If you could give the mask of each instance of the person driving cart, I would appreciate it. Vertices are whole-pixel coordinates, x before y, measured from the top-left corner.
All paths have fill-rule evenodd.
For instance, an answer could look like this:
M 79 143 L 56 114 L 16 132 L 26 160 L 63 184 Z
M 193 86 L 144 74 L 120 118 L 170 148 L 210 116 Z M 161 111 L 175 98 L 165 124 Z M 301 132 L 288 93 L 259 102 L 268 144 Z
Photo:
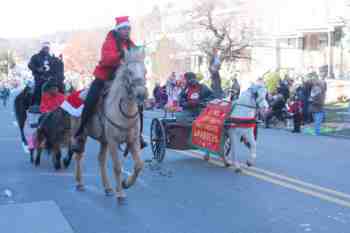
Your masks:
M 197 79 L 195 74 L 192 72 L 188 72 L 184 74 L 185 82 L 186 80 L 186 85 L 184 89 L 180 94 L 180 105 L 184 110 L 185 111 L 189 112 L 193 116 L 199 115 L 200 111 L 204 107 L 206 103 L 214 98 L 213 92 L 205 85 L 204 84 L 200 84 Z

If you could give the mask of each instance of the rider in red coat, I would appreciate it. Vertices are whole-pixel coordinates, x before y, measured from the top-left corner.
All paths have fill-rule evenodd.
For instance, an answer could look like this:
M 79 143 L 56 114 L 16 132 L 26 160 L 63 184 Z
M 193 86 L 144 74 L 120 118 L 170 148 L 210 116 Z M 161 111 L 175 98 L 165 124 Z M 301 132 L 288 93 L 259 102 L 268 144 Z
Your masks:
M 118 38 L 116 31 L 110 31 L 107 35 L 102 47 L 101 52 L 101 59 L 96 67 L 94 72 L 94 76 L 98 79 L 105 80 L 110 80 L 114 77 L 112 77 L 119 66 L 122 58 L 124 49 L 128 49 L 131 47 L 135 47 L 134 43 L 130 39 L 126 39 Z M 122 39 L 119 43 L 115 40 Z M 122 29 L 123 32 L 126 29 Z
M 133 47 L 135 47 L 134 43 L 130 40 L 130 33 L 131 29 L 128 17 L 124 16 L 122 17 L 116 17 L 116 24 L 115 28 L 108 33 L 101 50 L 101 58 L 95 69 L 94 73 L 95 79 L 92 83 L 84 103 L 84 107 L 82 115 L 81 123 L 79 128 L 75 135 L 76 142 L 73 146 L 73 151 L 79 153 L 83 152 L 83 145 L 82 141 L 83 137 L 82 136 L 86 125 L 94 113 L 95 108 L 101 95 L 105 85 L 105 81 L 113 79 L 118 68 L 119 67 L 124 56 L 124 49 L 128 50 Z M 146 145 L 141 137 L 141 145 L 144 146 Z M 142 114 L 140 114 L 141 120 L 142 122 Z

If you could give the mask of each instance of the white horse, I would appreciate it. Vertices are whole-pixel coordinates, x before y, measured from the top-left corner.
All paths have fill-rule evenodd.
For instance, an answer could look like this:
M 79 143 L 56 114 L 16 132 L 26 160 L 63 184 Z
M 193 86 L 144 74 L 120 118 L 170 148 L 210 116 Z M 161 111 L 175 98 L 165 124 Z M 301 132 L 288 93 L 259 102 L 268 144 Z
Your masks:
M 251 166 L 255 165 L 256 156 L 256 140 L 254 134 L 254 124 L 256 124 L 256 115 L 258 110 L 266 109 L 268 105 L 266 98 L 267 91 L 265 87 L 261 86 L 262 85 L 253 84 L 250 88 L 241 94 L 238 100 L 233 103 L 233 109 L 229 120 L 231 127 L 227 130 L 229 130 L 230 140 L 230 153 L 232 161 L 232 164 L 235 168 L 237 172 L 241 171 L 240 165 L 236 158 L 236 152 L 235 147 L 236 143 L 236 138 L 244 140 L 250 151 L 250 159 L 247 160 L 247 165 Z

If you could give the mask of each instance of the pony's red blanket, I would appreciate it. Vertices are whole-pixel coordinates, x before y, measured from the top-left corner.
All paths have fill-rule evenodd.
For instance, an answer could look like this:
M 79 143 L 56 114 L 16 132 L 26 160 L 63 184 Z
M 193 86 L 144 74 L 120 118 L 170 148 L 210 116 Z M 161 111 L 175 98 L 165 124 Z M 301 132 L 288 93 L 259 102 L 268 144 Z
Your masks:
M 192 128 L 192 144 L 209 150 L 215 152 L 221 152 L 221 141 L 223 133 L 224 126 L 225 120 L 230 113 L 231 109 L 231 103 L 226 101 L 221 100 L 217 100 L 210 103 L 207 106 L 193 123 Z
M 41 113 L 45 113 L 54 111 L 55 110 L 60 107 L 64 106 L 64 109 L 69 111 L 70 110 L 79 109 L 84 103 L 80 96 L 81 91 L 76 91 L 69 95 L 70 96 L 65 96 L 61 93 L 50 94 L 48 93 L 43 93 L 41 101 L 40 108 Z M 66 106 L 70 106 L 68 110 Z
M 42 95 L 40 107 L 40 112 L 43 113 L 51 112 L 55 110 L 64 102 L 65 98 L 65 96 L 61 93 L 58 92 L 54 94 L 47 93 L 43 93 Z
M 84 103 L 84 102 L 80 97 L 80 95 L 83 90 L 79 90 L 81 91 L 76 91 L 72 93 L 72 94 L 67 97 L 67 101 L 75 108 L 77 108 L 81 107 Z

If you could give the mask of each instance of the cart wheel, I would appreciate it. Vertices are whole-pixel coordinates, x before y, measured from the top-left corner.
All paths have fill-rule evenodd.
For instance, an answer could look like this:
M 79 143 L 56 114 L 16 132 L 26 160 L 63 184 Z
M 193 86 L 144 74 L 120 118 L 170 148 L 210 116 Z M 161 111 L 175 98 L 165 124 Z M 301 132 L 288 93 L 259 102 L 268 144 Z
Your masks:
M 165 156 L 166 148 L 166 134 L 165 129 L 162 122 L 161 121 L 157 119 L 153 119 L 151 125 L 151 146 L 155 161 L 162 162 Z

